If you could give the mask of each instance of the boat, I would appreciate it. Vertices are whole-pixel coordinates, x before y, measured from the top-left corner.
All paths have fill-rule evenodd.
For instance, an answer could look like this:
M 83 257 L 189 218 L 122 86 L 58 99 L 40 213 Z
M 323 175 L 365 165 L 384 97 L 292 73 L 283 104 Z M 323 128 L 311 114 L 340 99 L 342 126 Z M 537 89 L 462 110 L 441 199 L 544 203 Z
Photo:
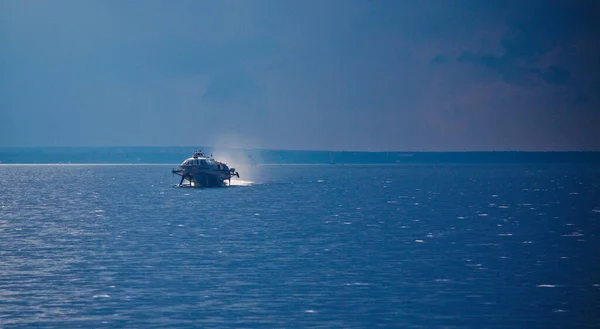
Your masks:
M 215 160 L 212 155 L 208 156 L 204 154 L 201 150 L 198 150 L 193 153 L 192 157 L 188 158 L 182 162 L 178 169 L 172 169 L 173 175 L 181 176 L 181 180 L 178 186 L 199 187 L 213 187 L 226 186 L 226 180 L 230 185 L 232 176 L 239 177 L 239 175 L 234 168 L 229 168 L 226 163 Z M 184 181 L 189 183 L 184 185 Z

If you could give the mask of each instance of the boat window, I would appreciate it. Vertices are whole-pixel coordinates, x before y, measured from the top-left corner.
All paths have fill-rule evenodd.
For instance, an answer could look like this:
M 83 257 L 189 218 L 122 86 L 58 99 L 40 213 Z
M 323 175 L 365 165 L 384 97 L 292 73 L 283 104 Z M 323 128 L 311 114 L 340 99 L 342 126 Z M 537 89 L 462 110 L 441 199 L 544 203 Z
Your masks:
M 202 160 L 201 161 L 202 166 L 206 166 L 207 165 L 206 161 Z

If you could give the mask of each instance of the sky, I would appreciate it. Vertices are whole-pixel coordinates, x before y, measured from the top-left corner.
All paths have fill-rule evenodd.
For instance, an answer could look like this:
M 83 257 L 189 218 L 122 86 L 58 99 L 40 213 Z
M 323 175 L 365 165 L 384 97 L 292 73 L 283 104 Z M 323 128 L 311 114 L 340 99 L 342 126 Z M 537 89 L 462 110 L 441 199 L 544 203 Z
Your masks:
M 160 1 L 74 0 L 24 1 L 0 1 L 0 146 L 217 146 L 282 149 L 391 151 L 477 151 L 510 150 L 531 151 L 600 150 L 600 2 L 593 0 L 565 1 L 392 0 L 388 1 L 318 0 Z

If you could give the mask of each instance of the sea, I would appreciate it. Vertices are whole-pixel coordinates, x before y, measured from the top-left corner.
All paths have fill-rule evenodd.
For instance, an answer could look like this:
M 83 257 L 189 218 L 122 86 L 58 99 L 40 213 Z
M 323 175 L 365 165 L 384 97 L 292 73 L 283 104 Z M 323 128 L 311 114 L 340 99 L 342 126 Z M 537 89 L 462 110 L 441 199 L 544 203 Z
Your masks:
M 597 153 L 533 154 L 406 154 L 274 152 L 264 158 L 229 156 L 228 165 L 236 167 L 241 177 L 222 189 L 177 187 L 179 180 L 170 170 L 192 153 L 194 149 L 85 149 L 5 148 L 0 152 L 0 328 L 596 328 L 600 327 L 600 167 Z

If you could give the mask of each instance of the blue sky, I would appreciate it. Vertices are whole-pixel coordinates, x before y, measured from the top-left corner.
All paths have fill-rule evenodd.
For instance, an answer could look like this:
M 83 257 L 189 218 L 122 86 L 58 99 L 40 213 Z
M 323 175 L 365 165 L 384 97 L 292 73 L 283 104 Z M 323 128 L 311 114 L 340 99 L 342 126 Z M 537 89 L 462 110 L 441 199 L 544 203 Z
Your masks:
M 599 60 L 600 6 L 596 1 L 354 1 L 350 0 L 306 1 L 63 1 L 0 1 L 0 146 L 226 146 L 287 149 L 434 151 L 499 150 L 600 150 L 600 64 Z

